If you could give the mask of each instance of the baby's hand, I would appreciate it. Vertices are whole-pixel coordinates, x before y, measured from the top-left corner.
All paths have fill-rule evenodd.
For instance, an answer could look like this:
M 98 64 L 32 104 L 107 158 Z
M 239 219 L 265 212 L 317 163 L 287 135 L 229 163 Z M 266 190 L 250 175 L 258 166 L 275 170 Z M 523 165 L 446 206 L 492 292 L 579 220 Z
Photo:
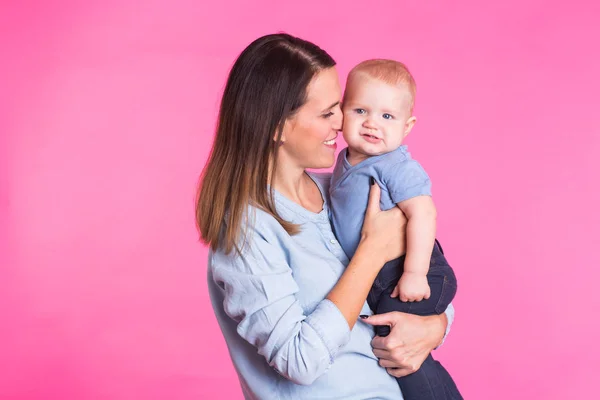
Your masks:
M 400 301 L 407 302 L 420 301 L 424 299 L 429 299 L 430 295 L 430 288 L 428 284 L 426 275 L 404 272 L 391 295 L 391 297 L 399 297 Z

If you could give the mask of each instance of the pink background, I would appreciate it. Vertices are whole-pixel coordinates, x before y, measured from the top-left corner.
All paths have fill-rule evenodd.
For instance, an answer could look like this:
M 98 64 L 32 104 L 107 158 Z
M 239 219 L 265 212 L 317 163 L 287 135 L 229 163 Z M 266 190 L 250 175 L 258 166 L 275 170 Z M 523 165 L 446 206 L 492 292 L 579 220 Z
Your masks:
M 482 1 L 443 2 L 433 1 L 332 2 L 158 1 L 121 1 L 3 2 L 0 11 L 0 145 L 0 320 L 0 399 L 240 399 L 241 393 L 209 302 L 205 281 L 206 249 L 198 243 L 193 218 L 195 184 L 210 148 L 218 103 L 229 67 L 242 48 L 259 35 L 282 30 L 317 42 L 337 59 L 342 78 L 355 63 L 370 57 L 398 58 L 409 65 L 418 82 L 417 125 L 407 143 L 432 176 L 439 213 L 439 236 L 460 278 L 456 322 L 448 342 L 436 355 L 449 368 L 467 399 L 594 399 L 600 355 L 599 280 L 600 129 L 598 109 L 600 59 L 598 55 L 600 9 L 598 2 Z

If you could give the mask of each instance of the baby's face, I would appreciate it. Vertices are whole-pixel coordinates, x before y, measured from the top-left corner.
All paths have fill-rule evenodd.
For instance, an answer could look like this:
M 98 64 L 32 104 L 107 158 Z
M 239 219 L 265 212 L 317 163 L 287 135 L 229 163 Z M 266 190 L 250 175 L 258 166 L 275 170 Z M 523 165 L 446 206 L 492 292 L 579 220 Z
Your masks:
M 343 124 L 343 134 L 354 159 L 364 159 L 368 157 L 387 153 L 397 149 L 401 145 L 404 138 L 411 129 L 415 119 L 410 114 L 411 96 L 408 88 L 392 86 L 382 81 L 366 76 L 355 76 L 346 89 L 346 95 L 342 108 L 344 117 Z

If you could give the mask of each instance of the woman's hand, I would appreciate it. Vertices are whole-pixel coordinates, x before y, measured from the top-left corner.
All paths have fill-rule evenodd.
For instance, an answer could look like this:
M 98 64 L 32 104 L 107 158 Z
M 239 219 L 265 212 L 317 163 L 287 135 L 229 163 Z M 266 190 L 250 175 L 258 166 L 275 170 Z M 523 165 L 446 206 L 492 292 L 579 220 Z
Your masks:
M 360 247 L 372 253 L 374 257 L 378 257 L 382 259 L 383 263 L 397 258 L 404 254 L 406 249 L 406 229 L 407 219 L 399 208 L 395 207 L 387 211 L 381 211 L 380 206 L 380 201 L 381 189 L 373 180 L 372 183 L 369 196 L 369 201 L 362 229 Z M 383 264 L 377 266 L 381 268 Z
M 373 315 L 363 319 L 364 322 L 374 326 L 381 325 L 387 325 L 391 327 L 391 333 L 385 337 L 376 336 L 371 343 L 374 355 L 379 358 L 379 365 L 387 369 L 389 374 L 395 377 L 402 377 L 417 371 L 432 350 L 439 346 L 443 339 L 447 323 L 445 314 L 429 316 L 420 316 L 398 312 L 391 312 L 382 314 Z

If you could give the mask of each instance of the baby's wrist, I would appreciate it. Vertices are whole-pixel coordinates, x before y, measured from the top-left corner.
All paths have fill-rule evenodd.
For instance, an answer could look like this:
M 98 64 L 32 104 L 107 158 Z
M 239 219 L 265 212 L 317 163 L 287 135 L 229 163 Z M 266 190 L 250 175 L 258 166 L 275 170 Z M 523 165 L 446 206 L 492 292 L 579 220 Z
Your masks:
M 426 277 L 427 275 L 427 271 L 406 271 L 406 269 L 403 273 L 403 276 L 418 277 Z

